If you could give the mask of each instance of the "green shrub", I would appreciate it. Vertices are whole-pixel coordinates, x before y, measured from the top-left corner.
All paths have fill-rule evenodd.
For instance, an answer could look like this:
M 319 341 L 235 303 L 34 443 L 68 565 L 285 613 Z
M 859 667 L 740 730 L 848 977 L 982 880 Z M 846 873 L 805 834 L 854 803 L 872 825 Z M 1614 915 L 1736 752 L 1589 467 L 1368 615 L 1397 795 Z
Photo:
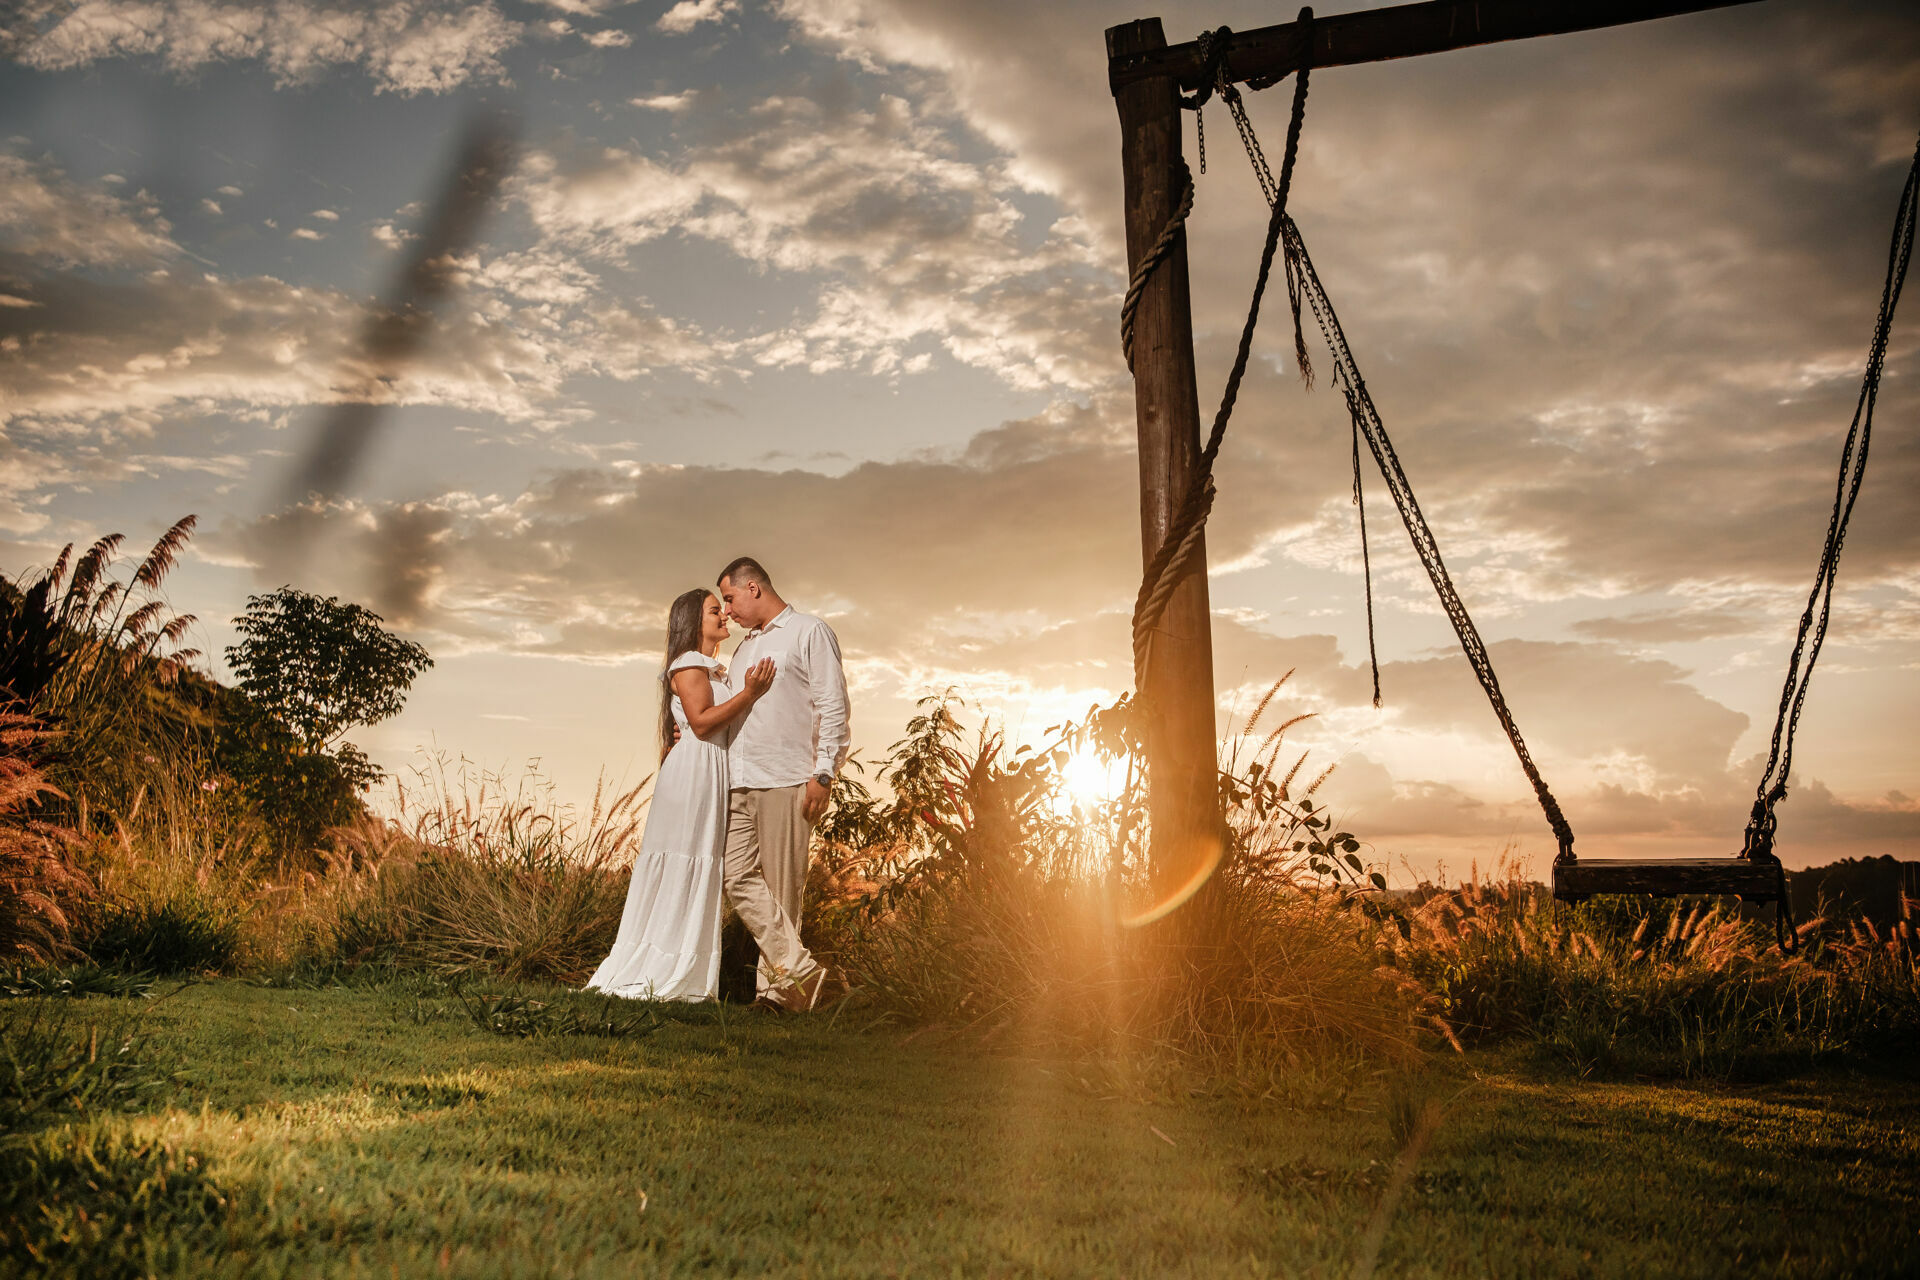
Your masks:
M 163 973 L 231 972 L 242 955 L 245 910 L 231 898 L 186 881 L 156 894 L 106 903 L 86 947 L 94 963 L 127 970 Z
M 875 832 L 886 842 L 864 850 L 830 849 L 812 883 L 821 898 L 809 913 L 815 943 L 866 1006 L 903 1018 L 1019 1037 L 1039 1045 L 1185 1064 L 1266 1087 L 1304 1063 L 1410 1058 L 1420 1037 L 1403 984 L 1380 972 L 1371 929 L 1355 915 L 1341 881 L 1366 879 L 1359 865 L 1333 869 L 1350 841 L 1309 798 L 1315 783 L 1291 790 L 1300 766 L 1277 776 L 1273 767 L 1285 726 L 1262 739 L 1245 773 L 1221 779 L 1232 822 L 1219 866 L 1202 890 L 1165 915 L 1151 909 L 1164 892 L 1145 863 L 1146 796 L 1137 779 L 1109 800 L 1085 803 L 1064 793 L 1063 766 L 1092 743 L 1117 751 L 1138 749 L 1123 705 L 1064 728 L 1052 749 L 1003 757 L 998 736 L 985 732 L 968 748 L 943 698 L 924 706 L 879 773 L 902 799 L 889 809 L 867 802 L 829 831 Z

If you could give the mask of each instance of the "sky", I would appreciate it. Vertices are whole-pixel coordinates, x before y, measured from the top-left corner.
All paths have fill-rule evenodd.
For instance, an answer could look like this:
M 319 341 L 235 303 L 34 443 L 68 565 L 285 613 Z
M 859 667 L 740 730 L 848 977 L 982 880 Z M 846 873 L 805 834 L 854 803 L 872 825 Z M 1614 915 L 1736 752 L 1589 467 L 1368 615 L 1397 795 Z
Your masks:
M 367 7 L 289 0 L 25 0 L 0 39 L 0 571 L 19 576 L 108 531 L 142 544 L 191 511 L 201 528 L 168 589 L 215 673 L 246 595 L 286 584 L 367 603 L 436 657 L 401 716 L 352 737 L 394 771 L 436 750 L 512 771 L 533 760 L 567 797 L 648 775 L 666 605 L 740 553 L 760 557 L 789 601 L 829 619 L 844 645 L 861 758 L 883 755 L 920 696 L 954 687 L 1023 741 L 1128 689 L 1128 617 L 1140 569 L 1133 411 L 1116 319 L 1125 277 L 1118 134 L 1101 32 L 1142 14 L 1137 4 L 905 0 L 403 0 Z M 1920 14 L 1902 4 L 1770 0 L 1704 14 L 1314 75 L 1291 205 L 1521 727 L 1588 855 L 1734 853 L 1761 767 L 1797 618 L 1812 580 L 1878 302 L 1894 210 L 1920 128 Z M 1227 739 L 1270 684 L 1316 769 L 1335 814 L 1399 880 L 1518 856 L 1543 873 L 1553 842 L 1376 478 L 1368 500 L 1384 707 L 1371 706 L 1347 422 L 1337 391 L 1297 379 L 1285 309 L 1271 305 L 1220 461 L 1209 545 L 1219 723 Z M 1880 854 L 1920 858 L 1920 301 L 1909 299 L 1889 353 L 1869 474 L 1847 542 L 1831 636 L 1809 698 L 1780 836 L 1789 866 Z M 517 159 L 452 268 L 457 286 L 414 362 L 380 386 L 381 424 L 354 481 L 333 497 L 302 496 L 300 466 L 333 408 L 368 395 L 355 336 L 406 260 L 470 120 L 511 120 Z M 1248 300 L 1266 209 L 1217 102 L 1189 234 L 1201 403 L 1210 417 Z M 1293 10 L 1228 2 L 1167 7 L 1168 39 L 1287 20 Z M 1254 125 L 1277 156 L 1291 84 L 1250 98 Z

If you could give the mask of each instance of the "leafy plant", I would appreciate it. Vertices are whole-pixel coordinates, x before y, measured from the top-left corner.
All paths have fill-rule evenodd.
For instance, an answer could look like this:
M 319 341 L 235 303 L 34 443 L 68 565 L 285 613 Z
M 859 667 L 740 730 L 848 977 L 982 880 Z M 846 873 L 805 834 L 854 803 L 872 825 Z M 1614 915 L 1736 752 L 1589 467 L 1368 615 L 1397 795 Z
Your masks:
M 30 757 L 49 737 L 32 717 L 0 711 L 0 961 L 22 958 L 44 964 L 73 954 L 71 914 L 75 904 L 91 897 L 96 886 L 74 862 L 71 837 L 64 830 L 24 814 L 42 795 L 60 794 Z
M 190 700 L 167 696 L 200 653 L 181 644 L 194 616 L 173 614 L 160 590 L 198 521 L 192 514 L 173 524 L 124 581 L 112 572 L 125 537 L 116 533 L 98 539 L 75 561 L 69 544 L 50 569 L 24 587 L 8 582 L 0 592 L 0 680 L 55 734 L 46 745 L 44 764 L 62 793 L 59 809 L 69 812 L 91 804 L 124 809 L 144 784 L 185 768 L 207 724 Z
M 922 702 L 922 708 L 879 772 L 905 798 L 850 825 L 893 841 L 861 858 L 830 850 L 838 884 L 863 885 L 848 902 L 815 908 L 819 949 L 832 955 L 862 1002 L 885 1013 L 1087 1050 L 1135 1052 L 1207 1064 L 1207 1069 L 1260 1081 L 1303 1060 L 1367 1056 L 1396 1060 L 1413 1053 L 1417 1036 L 1404 987 L 1381 973 L 1366 929 L 1355 929 L 1345 895 L 1315 893 L 1308 854 L 1290 847 L 1296 831 L 1329 845 L 1338 838 L 1313 804 L 1298 804 L 1263 774 L 1222 780 L 1222 793 L 1230 802 L 1231 847 L 1206 893 L 1183 907 L 1179 929 L 1127 927 L 1155 889 L 1146 860 L 1148 805 L 1139 773 L 1109 801 L 1063 803 L 1064 767 L 1077 750 L 1137 750 L 1137 713 L 1125 702 L 1053 731 L 1045 748 L 1006 754 L 999 733 L 982 729 L 967 746 L 949 697 Z

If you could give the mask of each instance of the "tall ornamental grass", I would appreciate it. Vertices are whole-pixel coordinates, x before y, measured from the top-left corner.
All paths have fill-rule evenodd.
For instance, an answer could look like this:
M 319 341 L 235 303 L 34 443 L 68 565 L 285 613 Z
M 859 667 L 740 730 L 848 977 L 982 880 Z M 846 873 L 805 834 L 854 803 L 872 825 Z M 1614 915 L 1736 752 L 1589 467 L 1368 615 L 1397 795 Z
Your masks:
M 448 974 L 483 973 L 514 980 L 582 981 L 608 952 L 619 923 L 644 816 L 644 783 L 617 795 L 600 786 L 584 815 L 556 801 L 550 783 L 531 773 L 510 784 L 499 775 L 440 760 L 416 773 L 414 787 L 399 790 L 397 823 L 369 821 L 341 833 L 329 872 L 306 892 L 323 919 L 314 930 L 314 940 L 332 962 L 412 966 Z
M 1482 876 L 1393 915 L 1380 938 L 1394 965 L 1424 993 L 1424 1006 L 1469 1044 L 1516 1038 L 1531 1041 L 1585 1071 L 1734 1076 L 1851 1057 L 1909 1053 L 1920 1040 L 1920 975 L 1910 919 L 1884 932 L 1866 920 L 1811 920 L 1799 926 L 1800 951 L 1782 955 L 1770 925 L 1746 920 L 1718 899 L 1597 898 L 1575 909 L 1553 902 L 1543 887 L 1525 879 L 1510 861 Z
M 76 862 L 70 833 L 33 816 L 34 807 L 41 797 L 58 792 L 33 758 L 49 737 L 36 719 L 14 712 L 0 712 L 0 963 L 26 961 L 48 965 L 78 954 L 72 938 L 75 906 L 92 898 L 96 886 Z

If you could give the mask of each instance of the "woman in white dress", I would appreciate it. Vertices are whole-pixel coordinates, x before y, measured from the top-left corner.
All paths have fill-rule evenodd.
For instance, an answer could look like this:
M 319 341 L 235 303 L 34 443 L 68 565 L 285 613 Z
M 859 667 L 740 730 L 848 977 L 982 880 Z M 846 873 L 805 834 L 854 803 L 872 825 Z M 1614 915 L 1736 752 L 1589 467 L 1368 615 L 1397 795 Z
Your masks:
M 677 597 L 669 612 L 667 656 L 662 675 L 661 747 L 663 755 L 620 927 L 611 952 L 586 986 L 623 997 L 698 1002 L 716 997 L 719 976 L 723 855 L 728 818 L 728 742 L 734 725 L 769 688 L 775 675 L 771 659 L 746 671 L 739 693 L 732 692 L 714 655 L 728 631 L 721 603 L 710 591 L 697 589 Z

